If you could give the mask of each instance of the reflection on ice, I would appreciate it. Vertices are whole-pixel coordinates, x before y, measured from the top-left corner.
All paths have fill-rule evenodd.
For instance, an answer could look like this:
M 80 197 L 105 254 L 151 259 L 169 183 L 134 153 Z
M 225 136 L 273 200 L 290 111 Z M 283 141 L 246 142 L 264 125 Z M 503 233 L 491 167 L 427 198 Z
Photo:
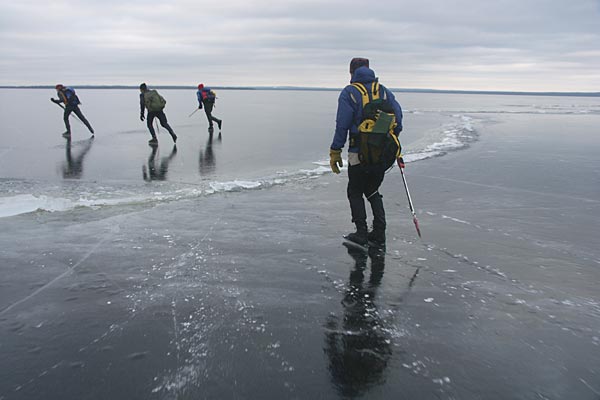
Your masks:
M 66 161 L 63 165 L 62 171 L 64 179 L 77 179 L 81 178 L 83 171 L 83 162 L 85 157 L 90 150 L 94 140 L 94 135 L 91 138 L 83 142 L 83 148 L 74 155 L 72 151 L 72 143 L 70 137 L 66 142 L 65 148 L 66 152 Z
M 171 152 L 169 155 L 161 158 L 160 164 L 157 168 L 156 164 L 156 160 L 158 152 L 158 146 L 151 146 L 151 153 L 148 159 L 148 164 L 147 169 L 145 164 L 142 169 L 143 175 L 143 179 L 146 181 L 159 180 L 165 180 L 167 176 L 168 168 L 170 163 L 177 153 L 177 146 L 173 145 Z
M 214 152 L 213 147 L 213 132 L 209 130 L 209 136 L 203 151 L 202 148 L 199 153 L 199 169 L 200 175 L 207 175 L 212 173 L 215 171 L 216 161 Z M 217 139 L 217 143 L 221 143 L 222 139 L 222 134 L 219 132 Z
M 350 273 L 349 282 L 342 301 L 344 309 L 341 319 L 331 314 L 326 323 L 324 351 L 328 358 L 329 362 L 328 368 L 330 372 L 332 382 L 343 397 L 355 397 L 365 394 L 370 388 L 385 381 L 385 372 L 392 354 L 391 338 L 388 330 L 384 328 L 384 324 L 375 302 L 377 291 L 383 277 L 385 262 L 385 254 L 371 252 L 371 269 L 369 279 L 365 283 L 365 272 L 370 256 L 362 251 L 348 246 L 347 250 L 354 260 L 355 264 L 353 269 Z

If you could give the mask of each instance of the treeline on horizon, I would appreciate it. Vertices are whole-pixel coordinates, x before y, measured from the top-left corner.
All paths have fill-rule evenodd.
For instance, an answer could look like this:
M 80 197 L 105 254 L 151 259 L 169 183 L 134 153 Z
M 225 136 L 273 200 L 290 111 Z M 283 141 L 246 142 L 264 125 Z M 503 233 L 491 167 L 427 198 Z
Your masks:
M 388 88 L 395 92 L 420 93 L 459 94 L 479 94 L 502 95 L 527 95 L 550 96 L 567 96 L 590 97 L 600 97 L 600 92 L 556 92 L 504 91 L 453 90 L 429 89 L 396 88 Z M 304 91 L 339 91 L 343 88 L 306 87 L 294 86 L 257 86 L 253 87 L 235 86 L 211 86 L 212 89 L 219 90 L 281 90 Z M 139 90 L 139 86 L 135 85 L 69 85 L 78 89 L 134 89 Z M 0 89 L 54 89 L 55 85 L 16 85 L 12 86 L 4 85 L 0 85 Z M 152 88 L 159 89 L 175 89 L 196 90 L 196 86 L 174 85 L 153 85 Z

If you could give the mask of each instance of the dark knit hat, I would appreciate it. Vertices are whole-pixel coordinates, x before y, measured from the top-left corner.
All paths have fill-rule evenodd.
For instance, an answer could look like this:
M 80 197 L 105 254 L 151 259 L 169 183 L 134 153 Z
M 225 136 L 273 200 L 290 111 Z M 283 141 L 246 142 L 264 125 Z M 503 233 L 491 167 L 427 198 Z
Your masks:
M 357 68 L 364 66 L 369 67 L 369 60 L 365 58 L 353 58 L 350 63 L 350 72 L 352 75 Z
M 139 88 L 141 89 L 139 90 L 146 90 L 147 88 L 147 87 L 146 83 L 142 83 Z

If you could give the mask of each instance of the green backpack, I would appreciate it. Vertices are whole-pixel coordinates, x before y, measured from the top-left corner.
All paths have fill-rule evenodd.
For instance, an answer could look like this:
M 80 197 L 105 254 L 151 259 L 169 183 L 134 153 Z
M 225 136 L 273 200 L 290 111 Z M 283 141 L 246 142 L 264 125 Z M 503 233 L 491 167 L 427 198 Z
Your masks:
M 163 110 L 166 104 L 166 100 L 155 90 L 151 90 L 144 93 L 144 103 L 149 112 L 158 112 Z
M 401 146 L 397 136 L 394 132 L 394 129 L 397 125 L 394 110 L 385 97 L 385 91 L 382 99 L 379 84 L 376 80 L 372 85 L 370 94 L 362 83 L 355 83 L 351 84 L 360 92 L 362 98 L 363 112 L 361 122 L 358 127 L 359 133 L 359 158 L 362 165 L 381 165 L 386 169 L 391 167 L 401 155 Z M 356 101 L 352 95 L 352 100 Z

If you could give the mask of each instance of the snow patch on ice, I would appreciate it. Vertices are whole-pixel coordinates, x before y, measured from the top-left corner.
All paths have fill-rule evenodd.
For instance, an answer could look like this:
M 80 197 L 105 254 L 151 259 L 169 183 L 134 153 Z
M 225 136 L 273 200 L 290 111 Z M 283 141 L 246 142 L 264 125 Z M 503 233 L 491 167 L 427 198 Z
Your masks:
M 452 217 L 444 215 L 442 215 L 442 218 L 445 219 L 449 219 L 455 222 L 462 223 L 462 224 L 471 225 L 471 223 L 467 221 L 461 220 L 457 218 Z
M 451 382 L 451 381 L 449 377 L 442 377 L 444 378 L 439 378 L 431 380 L 435 383 L 441 385 L 446 384 Z

